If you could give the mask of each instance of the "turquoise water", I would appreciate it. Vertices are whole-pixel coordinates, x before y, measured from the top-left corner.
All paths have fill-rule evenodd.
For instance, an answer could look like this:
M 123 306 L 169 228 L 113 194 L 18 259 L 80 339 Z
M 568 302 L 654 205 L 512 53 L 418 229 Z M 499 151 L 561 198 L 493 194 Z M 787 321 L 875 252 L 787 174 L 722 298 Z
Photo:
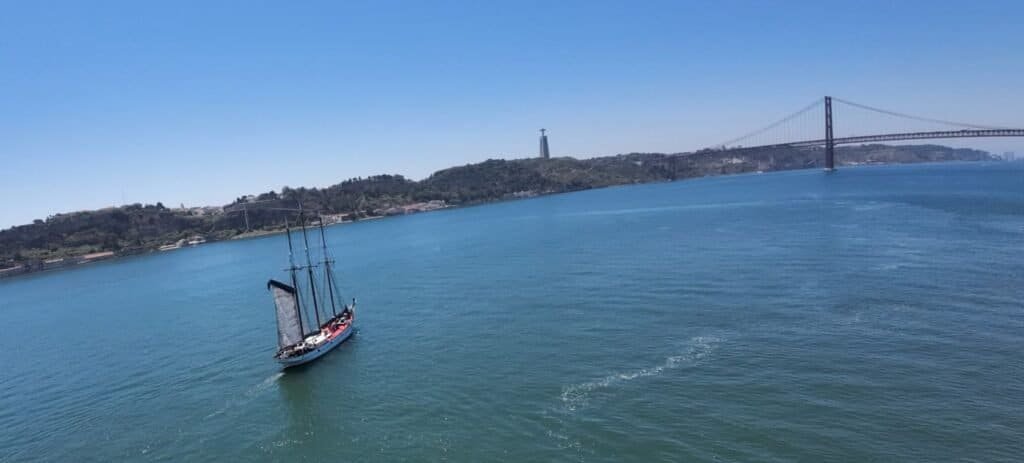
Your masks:
M 1020 461 L 1024 445 L 1024 164 L 949 164 L 844 169 L 833 175 L 807 171 L 725 177 L 589 191 L 333 227 L 328 230 L 346 297 L 360 298 L 359 331 L 351 340 L 307 369 L 282 373 L 271 358 L 276 342 L 272 303 L 263 285 L 287 264 L 283 236 L 220 243 L 0 281 L 0 461 Z

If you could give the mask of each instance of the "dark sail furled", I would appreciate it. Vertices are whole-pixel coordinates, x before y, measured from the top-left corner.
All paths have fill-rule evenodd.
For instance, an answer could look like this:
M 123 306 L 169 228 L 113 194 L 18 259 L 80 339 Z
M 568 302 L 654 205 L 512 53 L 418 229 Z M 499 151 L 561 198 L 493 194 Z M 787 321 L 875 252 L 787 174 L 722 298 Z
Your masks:
M 278 347 L 282 348 L 294 345 L 303 340 L 303 331 L 299 311 L 296 291 L 294 287 L 271 279 L 267 285 L 273 296 L 276 307 L 278 334 Z

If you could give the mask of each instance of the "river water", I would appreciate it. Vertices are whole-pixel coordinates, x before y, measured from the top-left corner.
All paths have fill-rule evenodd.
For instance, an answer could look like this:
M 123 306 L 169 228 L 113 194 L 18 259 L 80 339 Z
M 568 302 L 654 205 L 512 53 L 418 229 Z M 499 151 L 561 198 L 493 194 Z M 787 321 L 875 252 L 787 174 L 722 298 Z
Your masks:
M 265 280 L 284 277 L 288 249 L 283 236 L 217 243 L 0 281 L 0 461 L 1020 461 L 1024 444 L 1024 162 L 847 168 L 829 176 L 817 170 L 713 178 L 594 190 L 331 227 L 328 231 L 345 297 L 359 297 L 359 332 L 340 348 L 303 370 L 282 372 L 273 361 L 276 323 Z

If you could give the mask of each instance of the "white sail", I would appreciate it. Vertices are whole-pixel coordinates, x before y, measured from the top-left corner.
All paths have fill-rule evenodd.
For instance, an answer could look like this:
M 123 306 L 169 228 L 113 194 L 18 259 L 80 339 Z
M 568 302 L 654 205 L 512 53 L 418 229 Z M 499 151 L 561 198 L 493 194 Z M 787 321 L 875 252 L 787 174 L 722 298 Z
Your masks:
M 299 312 L 296 291 L 293 287 L 273 280 L 268 281 L 268 288 L 272 293 L 276 307 L 277 322 L 278 330 L 278 344 L 279 348 L 283 348 L 299 343 L 303 338 L 303 333 L 301 321 L 299 318 Z

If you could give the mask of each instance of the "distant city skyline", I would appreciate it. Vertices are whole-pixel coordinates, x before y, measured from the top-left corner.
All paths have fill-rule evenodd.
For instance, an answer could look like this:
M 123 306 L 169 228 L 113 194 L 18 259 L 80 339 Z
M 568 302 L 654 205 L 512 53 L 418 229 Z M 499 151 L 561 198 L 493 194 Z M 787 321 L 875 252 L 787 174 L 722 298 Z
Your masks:
M 420 179 L 439 169 L 494 157 L 537 157 L 537 127 L 557 128 L 557 156 L 593 157 L 632 152 L 686 152 L 709 146 L 769 123 L 814 99 L 828 95 L 932 117 L 1020 128 L 1024 95 L 1020 90 L 1023 2 L 881 1 L 834 3 L 793 1 L 781 5 L 755 2 L 511 2 L 506 4 L 447 2 L 174 3 L 103 2 L 8 3 L 0 12 L 0 159 L 2 163 L 0 229 L 59 213 L 138 202 L 193 206 L 226 204 L 237 197 L 291 186 L 324 187 L 352 177 L 389 173 Z M 927 140 L 931 143 L 988 150 L 993 153 L 1024 151 L 1024 139 Z

